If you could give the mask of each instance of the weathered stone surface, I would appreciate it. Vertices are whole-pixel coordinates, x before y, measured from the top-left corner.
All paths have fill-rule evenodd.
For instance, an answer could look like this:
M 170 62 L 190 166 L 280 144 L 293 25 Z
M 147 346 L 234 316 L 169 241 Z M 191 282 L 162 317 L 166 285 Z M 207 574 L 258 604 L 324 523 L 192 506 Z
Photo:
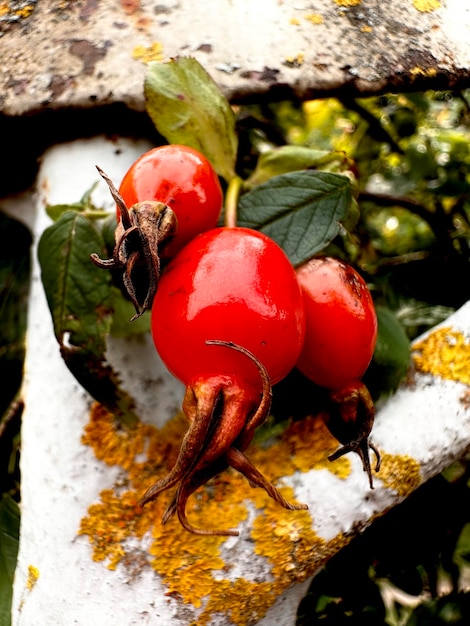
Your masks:
M 224 472 L 224 482 L 215 483 L 205 501 L 193 497 L 187 506 L 190 519 L 209 509 L 207 526 L 237 527 L 241 536 L 228 538 L 194 537 L 172 522 L 163 527 L 158 513 L 145 509 L 129 520 L 125 502 L 131 471 L 142 471 L 137 464 L 146 460 L 143 453 L 128 467 L 107 451 L 106 421 L 96 434 L 98 448 L 83 444 L 82 437 L 90 421 L 90 400 L 68 371 L 59 355 L 34 253 L 34 273 L 31 291 L 24 388 L 25 409 L 22 434 L 22 516 L 19 560 L 15 578 L 13 626 L 41 626 L 45 624 L 97 624 L 101 626 L 158 625 L 186 626 L 190 623 L 224 626 L 229 624 L 293 626 L 295 611 L 311 576 L 330 557 L 373 520 L 407 497 L 417 486 L 460 457 L 469 448 L 470 416 L 469 406 L 470 304 L 415 344 L 415 353 L 422 358 L 410 379 L 378 412 L 372 438 L 384 457 L 382 469 L 375 477 L 375 490 L 370 490 L 358 457 L 327 463 L 329 441 L 319 421 L 304 421 L 291 431 L 286 447 L 249 448 L 269 477 L 279 467 L 287 469 L 276 482 L 298 500 L 309 504 L 309 511 L 284 511 L 232 472 Z M 93 165 L 98 164 L 118 181 L 134 158 L 146 148 L 146 143 L 98 138 L 56 146 L 43 156 L 33 212 L 27 196 L 6 202 L 15 216 L 30 223 L 36 241 L 49 222 L 44 210 L 45 204 L 75 202 L 98 179 Z M 157 359 L 150 337 L 138 340 L 113 340 L 107 356 L 121 374 L 125 385 L 136 400 L 138 412 L 145 422 L 159 429 L 176 415 L 184 391 Z M 112 208 L 113 204 L 102 180 L 93 195 L 96 204 Z M 175 430 L 160 434 L 168 451 L 181 440 Z M 85 519 L 89 533 L 78 534 Z M 146 524 L 142 536 L 137 531 L 142 519 Z M 162 493 L 163 506 L 170 497 Z M 225 489 L 225 500 L 216 497 Z M 113 546 L 113 536 L 121 539 Z
M 146 60 L 161 60 L 180 55 L 191 55 L 197 57 L 230 99 L 256 99 L 267 94 L 269 98 L 291 95 L 306 98 L 345 89 L 355 94 L 429 87 L 462 87 L 470 82 L 470 8 L 460 0 L 395 0 L 392 4 L 371 0 L 319 0 L 314 3 L 303 0 L 198 0 L 173 0 L 157 3 L 152 0 L 84 0 L 59 3 L 15 0 L 0 11 L 2 71 L 0 75 L 0 110 L 9 115 L 16 115 L 49 107 L 89 106 L 119 102 L 138 109 L 143 109 L 142 85 Z

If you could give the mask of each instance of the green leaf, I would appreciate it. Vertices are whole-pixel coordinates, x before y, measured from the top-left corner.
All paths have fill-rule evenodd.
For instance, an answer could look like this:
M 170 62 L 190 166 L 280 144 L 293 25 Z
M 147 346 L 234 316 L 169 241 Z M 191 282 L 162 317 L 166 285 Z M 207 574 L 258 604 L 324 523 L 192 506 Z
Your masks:
M 342 223 L 346 220 L 351 206 L 351 193 L 350 182 L 347 177 L 332 173 L 317 171 L 304 171 L 284 174 L 276 177 L 241 196 L 238 209 L 238 225 L 256 229 L 261 231 L 276 241 L 284 250 L 294 265 L 300 265 L 327 246 L 343 229 Z
M 122 293 L 117 287 L 112 287 L 112 299 L 114 314 L 110 333 L 114 337 L 123 338 L 138 334 L 143 334 L 149 332 L 150 328 L 150 311 L 146 311 L 131 323 L 129 321 L 135 313 L 135 308 L 131 301 L 125 298 Z
M 199 151 L 207 157 L 218 174 L 229 182 L 235 175 L 235 164 L 237 152 L 237 136 L 235 130 L 235 116 L 228 102 L 210 76 L 195 58 L 181 57 L 164 63 L 156 62 L 149 63 L 144 85 L 146 108 L 157 130 L 169 143 L 186 145 Z
M 63 214 L 69 211 L 74 210 L 78 212 L 84 211 L 84 206 L 80 203 L 75 203 L 71 204 L 66 204 L 48 205 L 46 208 L 46 213 L 53 221 L 57 221 Z
M 255 169 L 244 185 L 248 188 L 253 187 L 263 183 L 274 177 L 285 173 L 315 168 L 323 167 L 334 162 L 345 162 L 346 156 L 342 153 L 320 150 L 304 146 L 290 145 L 285 145 L 280 147 L 272 149 L 260 155 Z
M 76 211 L 85 214 L 92 219 L 101 219 L 108 216 L 109 212 L 101 210 L 94 206 L 91 196 L 98 183 L 98 181 L 92 185 L 92 187 L 86 191 L 79 202 L 68 204 L 47 205 L 46 212 L 53 221 L 57 221 L 65 213 L 69 211 Z
M 15 501 L 7 494 L 3 494 L 0 500 L 0 626 L 10 626 L 11 622 L 11 613 L 12 593 L 14 574 L 16 566 L 19 543 L 19 535 L 20 517 L 19 508 Z
M 67 334 L 67 343 L 80 347 L 87 344 L 96 351 L 104 351 L 106 334 L 109 330 L 111 322 L 110 291 L 111 287 L 111 276 L 109 272 L 101 271 L 89 260 L 92 252 L 102 253 L 104 248 L 101 236 L 85 216 L 68 210 L 56 223 L 45 230 L 40 240 L 38 252 L 42 273 L 42 278 L 53 320 L 56 337 L 62 342 Z
M 70 211 L 61 216 L 57 222 L 45 230 L 39 242 L 38 254 L 42 275 L 42 280 L 53 321 L 55 335 L 65 362 L 80 384 L 95 398 L 126 423 L 133 424 L 138 419 L 134 412 L 132 399 L 121 389 L 118 376 L 105 361 L 106 341 L 112 322 L 112 297 L 110 272 L 98 268 L 89 260 L 92 252 L 105 253 L 103 239 L 100 233 L 83 214 Z
M 367 373 L 368 377 L 372 376 L 375 382 L 374 386 L 384 392 L 395 391 L 402 379 L 406 376 L 410 361 L 410 342 L 403 326 L 392 310 L 382 306 L 377 306 L 376 311 L 378 323 L 378 334 L 372 362 Z

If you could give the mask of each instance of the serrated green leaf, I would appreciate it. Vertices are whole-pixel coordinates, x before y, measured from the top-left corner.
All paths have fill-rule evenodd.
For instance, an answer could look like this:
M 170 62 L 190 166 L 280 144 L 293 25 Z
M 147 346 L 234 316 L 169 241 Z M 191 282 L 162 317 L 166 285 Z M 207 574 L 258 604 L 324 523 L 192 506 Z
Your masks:
M 54 329 L 64 361 L 81 385 L 95 398 L 126 423 L 133 423 L 137 420 L 131 399 L 125 391 L 121 389 L 118 376 L 105 360 L 106 342 L 112 323 L 111 274 L 95 266 L 90 259 L 90 254 L 94 252 L 101 254 L 105 252 L 103 239 L 96 227 L 82 214 L 70 211 L 61 216 L 57 222 L 45 230 L 39 242 L 38 256 L 41 267 L 42 280 L 53 321 Z
M 9 495 L 3 494 L 0 500 L 0 626 L 10 626 L 11 622 L 11 610 L 13 582 L 17 559 L 19 543 L 19 535 L 20 517 L 18 505 Z
M 255 169 L 245 183 L 246 188 L 250 188 L 263 183 L 276 176 L 286 173 L 304 170 L 311 168 L 319 168 L 335 161 L 345 161 L 344 155 L 339 153 L 316 149 L 304 146 L 290 145 L 284 145 L 270 150 L 260 155 Z
M 235 175 L 235 164 L 237 152 L 237 136 L 235 130 L 235 117 L 228 102 L 210 76 L 195 58 L 181 57 L 164 63 L 154 62 L 149 63 L 144 85 L 144 89 L 147 111 L 157 130 L 169 143 L 186 145 L 199 151 L 207 157 L 218 174 L 229 182 Z
M 327 246 L 342 231 L 342 224 L 346 219 L 351 206 L 351 191 L 349 179 L 344 176 L 327 172 L 315 171 L 304 171 L 284 174 L 276 177 L 241 196 L 239 203 L 237 220 L 239 225 L 260 230 L 273 239 L 282 247 L 294 265 L 300 265 Z

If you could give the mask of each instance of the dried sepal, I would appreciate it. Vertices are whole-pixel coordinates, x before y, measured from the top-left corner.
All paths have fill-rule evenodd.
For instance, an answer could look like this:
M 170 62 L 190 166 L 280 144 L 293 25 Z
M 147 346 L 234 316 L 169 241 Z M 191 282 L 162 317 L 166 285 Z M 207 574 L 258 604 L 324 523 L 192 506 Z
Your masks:
M 182 526 L 193 534 L 235 536 L 239 533 L 234 530 L 217 530 L 197 528 L 191 525 L 186 516 L 186 504 L 188 499 L 197 489 L 219 473 L 231 466 L 247 478 L 251 486 L 258 486 L 264 489 L 274 500 L 287 509 L 307 509 L 307 505 L 289 503 L 273 485 L 256 469 L 243 452 L 251 442 L 256 428 L 266 420 L 271 404 L 271 386 L 266 368 L 251 352 L 232 342 L 209 340 L 205 344 L 222 346 L 239 351 L 247 356 L 257 366 L 262 383 L 261 397 L 257 405 L 253 405 L 252 399 L 234 385 L 227 385 L 227 377 L 215 377 L 196 386 L 187 388 L 183 408 L 190 425 L 182 443 L 176 464 L 169 474 L 148 489 L 138 503 L 142 506 L 155 499 L 160 493 L 177 484 L 177 489 L 162 518 L 162 523 L 166 523 L 176 514 Z
M 350 452 L 356 452 L 361 459 L 364 470 L 368 476 L 370 488 L 373 488 L 373 479 L 369 453 L 369 449 L 373 451 L 376 457 L 375 472 L 379 471 L 381 463 L 381 458 L 379 450 L 369 439 L 375 417 L 375 409 L 373 401 L 367 388 L 361 381 L 357 380 L 342 388 L 344 389 L 329 392 L 329 407 L 327 413 L 326 424 L 333 436 L 343 445 L 334 453 L 329 456 L 328 460 L 333 461 Z
M 146 310 L 151 308 L 156 291 L 160 274 L 160 253 L 163 246 L 168 244 L 174 236 L 177 230 L 177 218 L 173 211 L 164 203 L 153 201 L 139 202 L 129 209 L 109 177 L 97 165 L 97 170 L 106 182 L 121 214 L 115 232 L 115 245 L 112 258 L 108 259 L 101 259 L 95 252 L 91 256 L 91 260 L 100 268 L 112 270 L 122 270 L 123 285 L 126 291 L 134 305 L 136 312 L 131 321 L 141 316 Z

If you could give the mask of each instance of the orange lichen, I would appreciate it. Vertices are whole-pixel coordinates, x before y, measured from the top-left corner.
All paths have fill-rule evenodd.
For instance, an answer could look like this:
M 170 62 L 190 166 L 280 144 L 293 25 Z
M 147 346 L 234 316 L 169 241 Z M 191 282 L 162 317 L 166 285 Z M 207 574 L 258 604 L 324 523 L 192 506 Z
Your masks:
M 448 327 L 442 327 L 430 333 L 427 337 L 413 345 L 413 360 L 417 371 L 470 385 L 470 344 L 466 339 L 463 334 Z
M 161 61 L 164 59 L 163 50 L 163 45 L 159 42 L 154 42 L 149 46 L 145 46 L 139 45 L 134 48 L 132 52 L 132 57 L 143 62 L 144 63 L 148 63 L 152 61 Z
M 130 538 L 142 539 L 150 530 L 152 542 L 147 552 L 147 561 L 161 577 L 169 593 L 198 608 L 204 602 L 204 609 L 197 622 L 204 625 L 214 611 L 229 611 L 233 622 L 238 625 L 262 616 L 280 593 L 296 580 L 300 580 L 311 574 L 313 544 L 320 546 L 323 554 L 324 542 L 314 534 L 310 513 L 303 511 L 285 511 L 260 489 L 248 490 L 245 478 L 233 470 L 227 470 L 196 491 L 186 509 L 191 522 L 199 527 L 236 528 L 248 515 L 247 499 L 259 512 L 253 527 L 255 552 L 269 559 L 276 583 L 256 583 L 241 579 L 234 582 L 227 580 L 223 573 L 226 566 L 221 551 L 227 538 L 222 536 L 197 536 L 187 533 L 174 518 L 164 525 L 160 521 L 168 499 L 163 496 L 142 509 L 137 503 L 144 490 L 173 466 L 187 426 L 184 416 L 180 413 L 159 430 L 152 426 L 140 423 L 132 430 L 123 429 L 101 405 L 95 404 L 82 439 L 83 443 L 92 447 L 98 459 L 109 465 L 120 466 L 123 471 L 114 487 L 103 491 L 98 502 L 90 505 L 87 516 L 82 519 L 79 534 L 88 536 L 93 548 L 93 560 L 106 562 L 111 570 L 119 564 L 137 571 L 135 565 L 126 542 Z M 317 468 L 326 468 L 343 478 L 350 473 L 350 459 L 344 458 L 330 464 L 326 457 L 338 447 L 337 441 L 330 435 L 321 417 L 308 417 L 301 421 L 291 423 L 279 438 L 269 446 L 251 445 L 247 455 L 274 484 L 283 477 Z M 285 496 L 294 502 L 295 498 L 290 488 L 279 486 Z M 139 568 L 146 561 L 139 556 Z
M 206 626 L 214 613 L 224 613 L 236 626 L 257 622 L 272 605 L 278 596 L 294 583 L 304 580 L 350 540 L 341 534 L 329 541 L 318 536 L 312 526 L 312 512 L 284 510 L 261 489 L 248 489 L 246 479 L 231 468 L 223 472 L 195 492 L 187 504 L 188 519 L 197 527 L 214 528 L 236 528 L 251 513 L 255 518 L 250 522 L 255 562 L 258 558 L 263 571 L 269 568 L 272 580 L 268 582 L 257 582 L 241 577 L 229 581 L 223 550 L 228 537 L 193 535 L 184 530 L 175 518 L 162 526 L 161 518 L 170 498 L 163 495 L 143 508 L 138 506 L 138 499 L 155 480 L 168 473 L 175 462 L 187 425 L 184 415 L 178 414 L 160 429 L 140 423 L 131 431 L 120 426 L 102 406 L 94 404 L 83 437 L 83 443 L 91 447 L 102 462 L 122 468 L 114 486 L 100 493 L 100 501 L 91 505 L 80 526 L 79 534 L 87 535 L 92 546 L 94 560 L 105 562 L 110 569 L 125 567 L 131 576 L 137 576 L 143 567 L 151 566 L 160 577 L 170 595 L 198 608 L 197 626 Z M 278 438 L 269 431 L 247 450 L 248 457 L 264 475 L 275 484 L 289 501 L 296 501 L 292 488 L 282 484 L 282 479 L 295 473 L 324 468 L 341 478 L 348 476 L 351 470 L 350 460 L 344 456 L 331 464 L 326 458 L 338 447 L 338 442 L 331 436 L 320 414 L 290 423 Z M 397 463 L 397 458 L 384 455 L 384 474 L 379 476 L 395 490 L 415 476 L 412 462 Z M 136 539 L 142 542 L 142 547 L 136 549 Z

